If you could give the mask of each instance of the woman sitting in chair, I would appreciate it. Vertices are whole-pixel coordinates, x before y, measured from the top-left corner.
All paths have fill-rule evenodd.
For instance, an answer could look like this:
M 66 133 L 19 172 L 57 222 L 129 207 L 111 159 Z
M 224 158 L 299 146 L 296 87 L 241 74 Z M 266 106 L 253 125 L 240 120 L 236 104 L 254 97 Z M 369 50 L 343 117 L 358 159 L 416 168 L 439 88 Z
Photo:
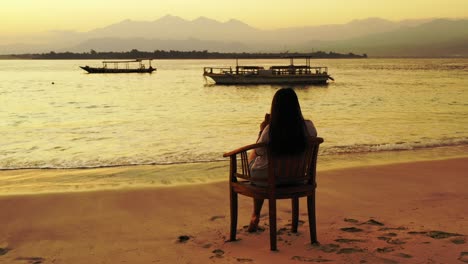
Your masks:
M 268 143 L 268 147 L 271 154 L 277 156 L 300 154 L 305 151 L 307 136 L 317 137 L 317 132 L 311 120 L 304 120 L 296 93 L 290 88 L 282 88 L 276 92 L 273 98 L 271 108 L 271 115 L 266 114 L 265 119 L 260 126 L 260 135 L 256 143 Z M 251 183 L 260 186 L 266 186 L 264 181 L 255 181 L 268 178 L 268 163 L 267 150 L 263 148 L 253 150 L 249 157 L 250 170 L 251 174 Z M 250 232 L 254 232 L 257 230 L 260 216 L 260 212 L 264 201 L 260 200 L 254 199 L 254 210 L 248 230 Z M 288 184 L 284 182 L 280 184 Z M 295 182 L 290 182 L 291 185 Z

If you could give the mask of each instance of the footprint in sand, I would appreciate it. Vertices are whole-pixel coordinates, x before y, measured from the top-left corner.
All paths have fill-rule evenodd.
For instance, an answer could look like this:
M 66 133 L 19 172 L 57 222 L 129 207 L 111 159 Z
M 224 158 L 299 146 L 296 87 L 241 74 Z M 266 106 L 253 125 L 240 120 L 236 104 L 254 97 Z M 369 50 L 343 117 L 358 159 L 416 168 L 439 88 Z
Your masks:
M 384 227 L 377 230 L 379 231 L 384 231 L 399 230 L 407 230 L 408 228 L 400 226 L 401 227 Z
M 459 258 L 457 259 L 463 262 L 468 263 L 468 252 L 461 252 Z
M 397 253 L 399 254 L 394 255 L 402 258 L 407 258 L 408 259 L 414 257 L 408 254 L 402 253 Z
M 407 243 L 399 239 L 389 239 L 391 240 L 387 240 L 387 243 L 395 245 L 400 245 L 405 244 Z
M 19 257 L 14 260 L 18 260 L 22 261 L 20 260 L 28 261 L 28 264 L 42 264 L 45 259 L 41 257 Z
M 237 262 L 244 263 L 253 262 L 253 259 L 247 258 L 236 258 Z
M 186 235 L 182 235 L 178 237 L 178 243 L 183 243 L 187 242 L 190 238 L 190 237 Z
M 349 254 L 353 253 L 364 252 L 364 249 L 358 248 L 342 248 L 336 253 L 339 254 Z
M 5 255 L 7 252 L 11 250 L 12 249 L 6 248 L 0 248 L 0 256 Z
M 206 243 L 208 244 L 205 244 L 201 247 L 204 248 L 209 248 L 213 245 L 210 243 Z
M 413 235 L 424 235 L 428 233 L 425 231 L 411 231 L 409 232 L 408 233 L 408 234 Z
M 223 250 L 219 249 L 216 249 L 211 252 L 215 254 L 216 255 L 209 257 L 212 258 L 223 258 L 223 256 L 225 252 Z
M 462 234 L 452 233 L 450 233 L 442 231 L 428 231 L 426 235 L 432 238 L 437 239 L 442 239 L 457 236 L 463 236 Z
M 312 245 L 312 247 L 317 248 L 322 251 L 326 253 L 330 253 L 335 252 L 340 248 L 340 246 L 336 244 L 328 244 L 322 245 L 318 244 L 316 245 Z
M 384 224 L 380 222 L 373 219 L 371 219 L 361 224 L 362 225 L 364 224 L 369 225 L 380 226 L 384 226 Z
M 361 225 L 369 225 L 380 226 L 384 226 L 384 224 L 374 219 L 369 219 L 369 220 L 360 224 Z M 344 218 L 344 221 L 350 223 L 358 224 L 359 222 L 358 220 L 351 218 Z
M 377 239 L 385 241 L 390 244 L 397 245 L 401 245 L 407 243 L 403 241 L 398 239 L 393 239 L 390 237 L 383 236 L 379 236 L 378 238 L 377 236 Z
M 345 223 L 346 222 L 353 223 L 358 223 L 359 221 L 355 219 L 349 218 L 344 218 Z
M 449 241 L 455 244 L 465 244 L 466 242 L 464 235 L 456 233 L 452 233 L 441 231 L 411 231 L 407 234 L 414 235 L 424 235 L 430 237 L 434 239 L 443 239 L 453 237 L 455 237 Z M 425 243 L 429 243 L 431 242 L 427 242 Z
M 362 242 L 366 242 L 366 240 L 356 239 L 349 239 L 345 238 L 341 238 L 339 239 L 335 239 L 335 242 L 342 243 L 349 243 Z
M 214 221 L 218 219 L 222 219 L 226 217 L 223 215 L 219 215 L 221 216 L 212 216 L 210 219 L 210 221 Z
M 376 252 L 381 253 L 387 253 L 395 251 L 395 249 L 391 247 L 385 247 L 383 248 L 378 248 L 377 247 Z
M 353 227 L 347 227 L 343 228 L 340 228 L 340 230 L 347 232 L 355 233 L 356 232 L 362 232 L 363 230 L 359 228 Z
M 464 238 L 453 238 L 455 239 L 451 239 L 450 241 L 455 244 L 465 244 L 466 242 Z
M 319 256 L 318 258 L 311 258 L 300 256 L 294 256 L 290 259 L 305 262 L 313 262 L 317 263 L 330 262 L 334 260 L 324 259 Z

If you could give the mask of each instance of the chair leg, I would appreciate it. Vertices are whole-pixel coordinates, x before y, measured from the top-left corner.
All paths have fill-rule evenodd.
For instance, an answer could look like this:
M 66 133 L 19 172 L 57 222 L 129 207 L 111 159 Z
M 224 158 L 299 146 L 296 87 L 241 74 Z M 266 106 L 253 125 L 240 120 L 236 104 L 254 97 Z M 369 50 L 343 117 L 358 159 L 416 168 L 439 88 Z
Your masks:
M 269 215 L 270 235 L 270 248 L 272 251 L 276 251 L 277 249 L 277 240 L 276 236 L 277 236 L 276 216 L 276 200 L 274 199 L 269 199 Z
M 309 224 L 310 234 L 311 244 L 317 243 L 316 221 L 315 204 L 315 193 L 314 195 L 308 196 L 307 197 L 308 216 L 309 220 Z
M 297 233 L 298 228 L 299 214 L 299 198 L 292 198 L 292 231 L 293 233 Z
M 231 222 L 230 231 L 230 240 L 228 241 L 236 241 L 237 220 L 238 218 L 238 194 L 231 189 L 233 188 L 230 188 L 230 212 L 231 216 L 230 218 Z

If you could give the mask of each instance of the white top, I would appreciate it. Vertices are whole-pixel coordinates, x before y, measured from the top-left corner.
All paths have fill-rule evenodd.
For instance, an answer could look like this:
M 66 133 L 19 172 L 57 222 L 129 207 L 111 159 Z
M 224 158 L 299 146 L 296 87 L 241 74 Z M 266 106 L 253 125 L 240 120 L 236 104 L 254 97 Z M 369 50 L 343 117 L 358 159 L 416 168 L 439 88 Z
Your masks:
M 259 148 L 255 149 L 257 156 L 252 165 L 252 170 L 257 169 L 263 169 L 267 168 L 268 164 L 268 161 L 267 152 L 265 148 Z M 317 135 L 317 131 L 313 123 L 309 120 L 305 120 L 305 125 L 309 136 L 316 137 Z M 268 143 L 270 139 L 269 138 L 269 125 L 267 125 L 262 132 L 262 133 L 257 142 L 258 143 Z

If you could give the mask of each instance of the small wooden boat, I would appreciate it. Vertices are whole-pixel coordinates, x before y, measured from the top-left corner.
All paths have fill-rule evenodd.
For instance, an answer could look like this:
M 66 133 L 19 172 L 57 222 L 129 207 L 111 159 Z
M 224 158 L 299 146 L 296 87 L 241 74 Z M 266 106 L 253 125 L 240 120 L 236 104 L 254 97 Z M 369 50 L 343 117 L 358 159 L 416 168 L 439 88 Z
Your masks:
M 143 61 L 145 59 L 136 59 L 134 60 L 108 61 L 103 61 L 103 67 L 99 67 L 81 66 L 79 67 L 81 68 L 89 73 L 151 73 L 157 69 L 153 68 L 151 64 L 152 59 L 146 59 L 149 63 L 149 67 L 146 67 Z M 133 67 L 129 66 L 133 63 L 138 63 L 137 67 Z M 113 67 L 108 67 L 108 64 L 113 64 Z
M 228 67 L 217 68 L 213 67 L 205 67 L 203 75 L 212 78 L 216 84 L 299 84 L 326 84 L 329 79 L 334 80 L 328 73 L 328 67 L 316 67 L 310 66 L 310 57 L 305 57 L 306 61 L 306 65 L 294 65 L 293 60 L 298 57 L 290 57 L 290 65 L 276 66 L 271 66 L 268 70 L 260 66 L 238 66 L 238 60 L 236 60 L 236 68 Z

